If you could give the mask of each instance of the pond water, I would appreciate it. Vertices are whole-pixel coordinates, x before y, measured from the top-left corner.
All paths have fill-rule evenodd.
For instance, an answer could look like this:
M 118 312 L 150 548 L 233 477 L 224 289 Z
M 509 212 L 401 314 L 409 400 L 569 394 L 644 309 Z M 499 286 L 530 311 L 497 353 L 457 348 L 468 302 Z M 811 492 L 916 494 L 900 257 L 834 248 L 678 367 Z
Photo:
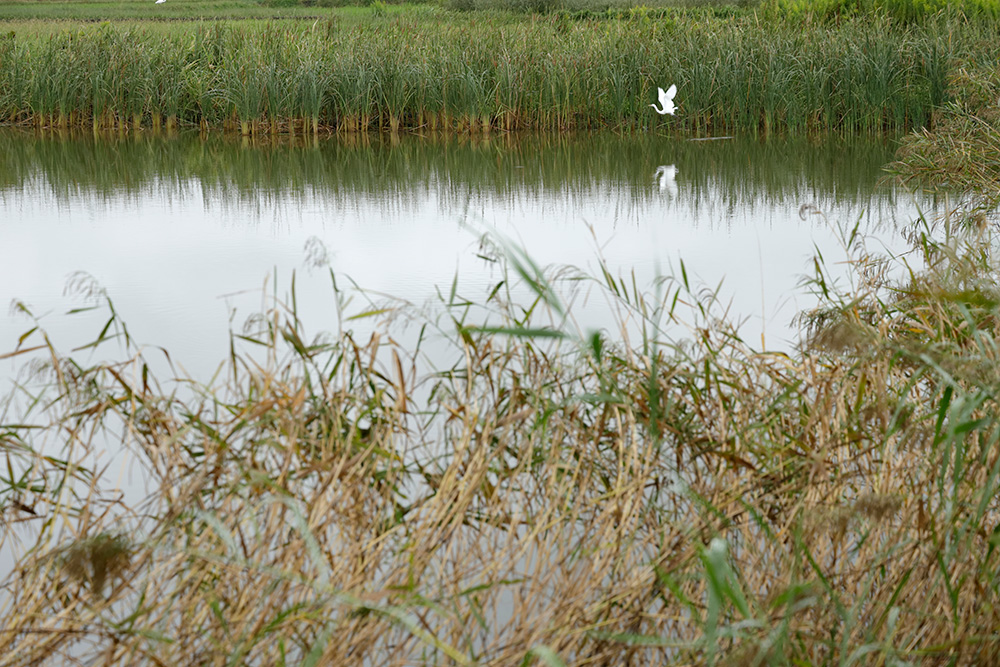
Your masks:
M 362 136 L 295 143 L 284 140 L 255 144 L 225 136 L 42 136 L 4 130 L 0 140 L 0 302 L 23 301 L 64 348 L 96 337 L 105 316 L 67 317 L 62 313 L 82 303 L 65 288 L 93 283 L 105 289 L 138 342 L 165 347 L 191 373 L 211 369 L 227 355 L 229 323 L 259 307 L 264 286 L 283 292 L 296 271 L 299 308 L 316 328 L 337 328 L 328 271 L 314 267 L 317 249 L 323 249 L 341 287 L 351 282 L 376 294 L 358 298 L 356 310 L 383 293 L 419 304 L 450 290 L 454 280 L 465 298 L 482 301 L 499 279 L 496 263 L 484 258 L 479 236 L 486 230 L 510 237 L 541 265 L 573 265 L 595 276 L 602 256 L 612 273 L 648 286 L 659 275 L 678 274 L 681 259 L 691 280 L 715 290 L 742 324 L 741 333 L 752 345 L 788 349 L 798 339 L 791 318 L 814 301 L 798 286 L 818 248 L 831 266 L 844 257 L 839 231 L 855 224 L 890 249 L 905 247 L 899 233 L 928 203 L 882 181 L 895 146 L 890 142 L 791 139 L 690 141 L 671 137 L 598 135 L 453 138 Z M 31 321 L 15 315 L 0 319 L 0 351 L 12 350 Z M 586 326 L 603 326 L 600 309 L 588 304 L 579 310 Z

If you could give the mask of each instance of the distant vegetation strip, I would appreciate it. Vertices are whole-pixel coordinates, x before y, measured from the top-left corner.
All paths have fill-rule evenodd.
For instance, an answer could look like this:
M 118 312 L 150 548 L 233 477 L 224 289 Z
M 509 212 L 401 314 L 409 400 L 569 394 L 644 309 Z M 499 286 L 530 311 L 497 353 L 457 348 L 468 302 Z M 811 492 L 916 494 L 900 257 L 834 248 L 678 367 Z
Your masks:
M 944 12 L 974 20 L 1000 18 L 1000 0 L 625 0 L 171 0 L 154 7 L 152 0 L 5 0 L 0 6 L 0 21 L 41 19 L 65 21 L 164 20 L 315 18 L 319 17 L 361 15 L 371 12 L 404 11 L 439 12 L 451 10 L 501 12 L 538 15 L 565 14 L 577 17 L 612 17 L 665 14 L 691 10 L 722 14 L 753 12 L 768 20 L 777 17 L 807 17 L 824 21 L 876 14 L 907 22 L 923 22 Z
M 107 24 L 51 34 L 9 32 L 0 38 L 0 119 L 13 124 L 126 130 L 193 125 L 236 130 L 243 134 L 415 129 L 475 132 L 523 129 L 661 129 L 697 132 L 835 131 L 853 133 L 895 132 L 927 124 L 932 109 L 946 101 L 946 78 L 957 61 L 997 59 L 996 24 L 943 17 L 917 25 L 872 16 L 827 23 L 790 20 L 763 22 L 750 12 L 722 17 L 710 12 L 681 12 L 652 19 L 639 13 L 629 20 L 572 20 L 565 15 L 529 18 L 491 13 L 452 14 L 448 21 L 426 20 L 404 12 L 349 24 L 339 20 L 281 25 L 223 24 L 150 28 Z M 679 84 L 677 117 L 659 118 L 648 105 L 655 100 L 657 85 Z
M 157 20 L 193 20 L 299 18 L 316 18 L 320 12 L 314 3 L 267 3 L 254 0 L 169 0 L 157 6 L 153 0 L 7 0 L 0 4 L 0 21 L 19 21 L 44 20 L 61 22 L 80 21 Z

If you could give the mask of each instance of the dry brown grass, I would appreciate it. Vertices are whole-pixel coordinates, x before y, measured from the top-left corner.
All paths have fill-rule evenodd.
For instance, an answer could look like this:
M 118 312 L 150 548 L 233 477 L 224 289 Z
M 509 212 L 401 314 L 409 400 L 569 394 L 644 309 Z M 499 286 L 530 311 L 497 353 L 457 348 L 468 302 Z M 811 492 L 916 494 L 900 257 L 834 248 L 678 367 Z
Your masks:
M 83 367 L 51 350 L 37 377 L 49 380 L 44 399 L 9 402 L 0 437 L 18 493 L 6 493 L 6 520 L 25 519 L 35 538 L 5 582 L 0 664 L 617 664 L 985 664 L 1000 659 L 996 542 L 1000 423 L 997 418 L 996 301 L 957 301 L 940 285 L 966 258 L 940 250 L 925 279 L 939 272 L 938 289 L 863 292 L 814 319 L 815 344 L 793 357 L 751 351 L 680 281 L 669 283 L 661 301 L 602 285 L 625 319 L 644 322 L 644 343 L 616 344 L 557 325 L 567 312 L 542 281 L 534 319 L 501 303 L 475 328 L 461 303 L 442 305 L 458 362 L 443 372 L 426 368 L 419 352 L 383 330 L 365 342 L 348 335 L 310 343 L 294 313 L 276 306 L 237 342 L 226 370 L 211 386 L 160 385 L 140 354 L 128 362 Z M 137 456 L 150 478 L 148 500 L 129 507 L 109 495 L 111 472 L 78 468 L 110 443 Z M 686 343 L 664 343 L 656 323 L 678 319 L 686 302 L 699 319 Z M 522 278 L 535 277 L 529 261 L 511 258 Z

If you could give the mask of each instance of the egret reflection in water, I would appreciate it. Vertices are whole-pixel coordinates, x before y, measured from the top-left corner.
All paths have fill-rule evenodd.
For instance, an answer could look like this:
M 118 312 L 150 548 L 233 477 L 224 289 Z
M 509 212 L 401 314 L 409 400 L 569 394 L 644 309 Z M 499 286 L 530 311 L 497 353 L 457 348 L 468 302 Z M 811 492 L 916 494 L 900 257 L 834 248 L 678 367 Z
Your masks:
M 676 196 L 678 191 L 676 181 L 677 167 L 673 164 L 669 165 L 662 165 L 658 167 L 654 173 L 654 179 L 658 179 L 659 188 L 661 192 L 667 192 L 672 196 Z

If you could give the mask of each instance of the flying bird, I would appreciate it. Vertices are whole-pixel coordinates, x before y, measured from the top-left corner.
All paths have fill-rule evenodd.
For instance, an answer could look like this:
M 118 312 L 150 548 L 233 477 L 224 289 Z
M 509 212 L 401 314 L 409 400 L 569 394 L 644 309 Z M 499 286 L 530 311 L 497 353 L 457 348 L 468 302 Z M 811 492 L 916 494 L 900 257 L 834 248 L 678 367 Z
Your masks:
M 674 115 L 676 108 L 673 101 L 677 91 L 677 87 L 674 83 L 665 92 L 662 88 L 658 88 L 658 100 L 662 108 L 657 108 L 655 104 L 650 104 L 658 114 L 662 115 L 667 114 Z
M 156 0 L 155 3 L 156 4 L 161 4 L 165 2 L 167 0 Z

